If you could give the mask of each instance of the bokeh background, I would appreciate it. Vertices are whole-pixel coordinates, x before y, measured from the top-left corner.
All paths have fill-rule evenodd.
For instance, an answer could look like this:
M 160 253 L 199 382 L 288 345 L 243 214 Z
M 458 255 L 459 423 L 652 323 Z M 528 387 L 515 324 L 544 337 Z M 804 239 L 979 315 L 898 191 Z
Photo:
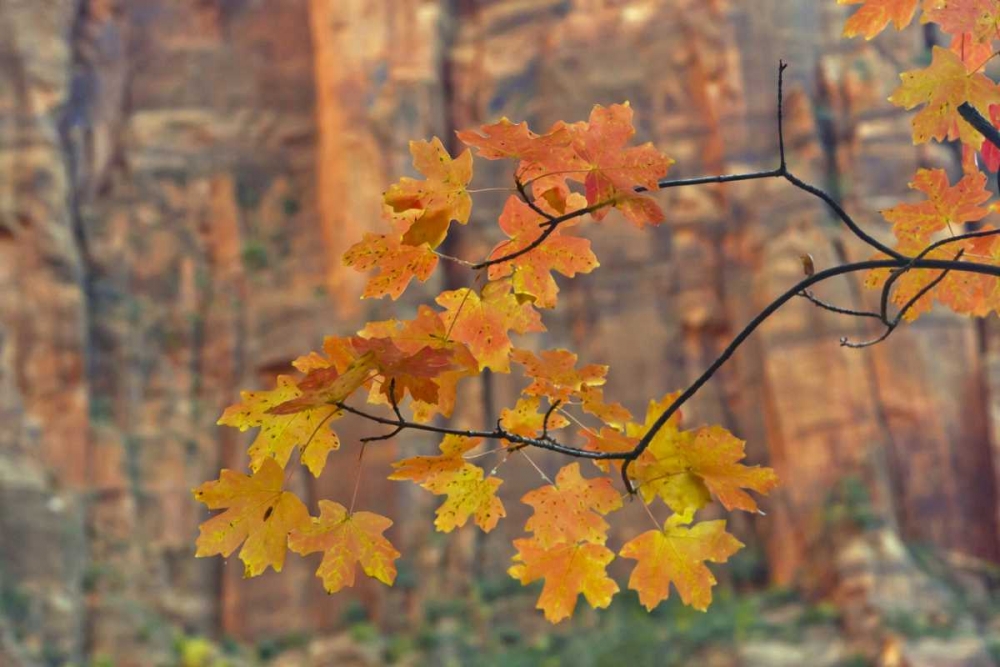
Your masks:
M 527 512 L 515 500 L 540 480 L 528 466 L 504 469 L 508 518 L 487 537 L 470 526 L 446 538 L 431 531 L 435 499 L 412 485 L 384 481 L 388 461 L 405 453 L 432 451 L 437 441 L 415 435 L 369 449 L 359 506 L 392 516 L 391 537 L 405 554 L 393 590 L 370 581 L 330 598 L 312 574 L 318 558 L 290 558 L 283 573 L 244 581 L 238 560 L 193 558 L 196 526 L 208 516 L 189 491 L 224 467 L 244 469 L 248 436 L 214 424 L 241 389 L 263 387 L 327 334 L 350 334 L 368 319 L 409 314 L 439 290 L 464 285 L 470 276 L 446 269 L 396 303 L 358 300 L 363 278 L 342 266 L 339 255 L 365 231 L 379 229 L 380 192 L 400 175 L 410 174 L 407 140 L 440 135 L 454 151 L 454 131 L 508 116 L 544 129 L 553 121 L 585 119 L 592 104 L 632 101 L 639 133 L 676 159 L 675 177 L 771 168 L 776 162 L 775 93 L 778 58 L 789 61 L 786 112 L 790 163 L 798 174 L 830 192 L 874 234 L 887 236 L 877 210 L 898 201 L 917 166 L 957 167 L 950 146 L 911 146 L 908 116 L 885 101 L 901 70 L 925 62 L 937 35 L 918 26 L 865 43 L 838 37 L 848 8 L 823 0 L 0 0 L 0 665 L 600 665 L 989 665 L 1000 652 L 998 461 L 1000 450 L 1000 330 L 994 317 L 980 322 L 936 311 L 869 351 L 844 350 L 837 340 L 874 332 L 798 301 L 783 308 L 688 405 L 687 423 L 722 423 L 747 440 L 751 460 L 776 467 L 784 485 L 762 504 L 767 517 L 733 516 L 729 525 L 749 547 L 727 566 L 717 566 L 717 601 L 706 615 L 670 603 L 648 616 L 628 592 L 602 613 L 579 607 L 576 618 L 551 629 L 532 608 L 537 589 L 523 590 L 504 573 Z M 572 347 L 586 361 L 611 364 L 609 394 L 641 415 L 647 400 L 688 384 L 762 305 L 801 276 L 800 254 L 811 253 L 820 267 L 869 255 L 815 200 L 777 180 L 660 194 L 669 222 L 643 233 L 616 219 L 588 228 L 603 268 L 563 285 L 563 299 L 539 345 Z M 355 439 L 372 429 L 358 423 L 340 430 L 345 445 L 319 481 L 300 475 L 293 482 L 306 499 L 346 498 L 353 484 Z M 468 384 L 457 423 L 488 424 L 520 387 L 506 376 Z M 501 196 L 483 194 L 450 251 L 473 258 L 492 248 Z M 824 283 L 821 296 L 848 306 L 873 300 L 855 280 Z M 477 187 L 506 183 L 505 164 L 477 162 Z M 616 521 L 616 541 L 647 526 L 634 511 Z M 561 461 L 540 455 L 535 460 L 552 472 Z

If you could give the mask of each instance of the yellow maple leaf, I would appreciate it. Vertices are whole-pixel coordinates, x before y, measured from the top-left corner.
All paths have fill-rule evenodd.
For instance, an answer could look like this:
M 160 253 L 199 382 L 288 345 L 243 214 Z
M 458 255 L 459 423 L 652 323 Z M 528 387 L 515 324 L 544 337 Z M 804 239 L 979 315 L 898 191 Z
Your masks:
M 261 428 L 248 451 L 251 470 L 257 471 L 265 460 L 274 460 L 281 468 L 286 465 L 294 448 L 299 447 L 302 461 L 316 478 L 323 470 L 329 452 L 340 448 L 339 437 L 328 426 L 329 422 L 340 418 L 342 413 L 332 406 L 321 406 L 286 415 L 269 414 L 271 409 L 303 395 L 293 377 L 282 375 L 277 378 L 276 388 L 269 391 L 241 392 L 242 402 L 227 408 L 216 423 L 238 428 L 242 431 L 252 428 Z
M 313 518 L 312 522 L 292 532 L 288 539 L 289 548 L 302 555 L 322 551 L 324 556 L 315 574 L 322 580 L 325 590 L 331 594 L 346 586 L 354 586 L 356 565 L 360 565 L 365 574 L 391 586 L 398 572 L 394 561 L 401 555 L 382 534 L 394 523 L 386 517 L 374 513 L 361 511 L 352 513 L 338 503 L 327 500 L 319 500 L 320 517 Z
M 663 530 L 650 530 L 627 542 L 619 552 L 622 557 L 638 561 L 629 579 L 629 588 L 638 592 L 640 601 L 648 610 L 652 610 L 663 600 L 668 598 L 671 582 L 676 587 L 684 603 L 704 612 L 712 601 L 712 588 L 717 581 L 704 563 L 708 561 L 722 563 L 745 545 L 725 531 L 725 520 L 702 522 L 688 528 L 681 524 L 689 524 L 693 517 L 693 511 L 683 514 L 675 514 L 666 521 Z
M 942 47 L 934 46 L 932 52 L 932 62 L 926 69 L 901 73 L 901 84 L 889 98 L 893 104 L 908 109 L 925 105 L 912 119 L 914 145 L 924 143 L 933 138 L 939 141 L 956 138 L 973 148 L 979 149 L 984 137 L 959 115 L 957 108 L 966 101 L 988 118 L 990 105 L 1000 103 L 1000 86 L 980 72 L 970 73 L 958 55 Z
M 436 511 L 435 527 L 438 531 L 447 533 L 464 525 L 470 517 L 474 517 L 475 523 L 485 532 L 489 533 L 506 514 L 503 502 L 495 495 L 503 482 L 495 476 L 484 477 L 483 468 L 466 463 L 460 470 L 439 476 L 435 484 L 424 486 L 435 493 L 446 495 L 446 499 Z
M 245 577 L 258 576 L 269 566 L 280 572 L 284 562 L 288 532 L 309 522 L 309 515 L 304 505 L 294 493 L 283 490 L 284 470 L 273 460 L 268 458 L 263 460 L 258 470 L 250 477 L 228 469 L 222 469 L 219 480 L 206 482 L 193 491 L 195 499 L 203 503 L 210 509 L 226 509 L 226 511 L 202 523 L 197 541 L 197 557 L 216 555 L 229 556 L 239 545 L 244 544 L 239 555 L 245 566 Z

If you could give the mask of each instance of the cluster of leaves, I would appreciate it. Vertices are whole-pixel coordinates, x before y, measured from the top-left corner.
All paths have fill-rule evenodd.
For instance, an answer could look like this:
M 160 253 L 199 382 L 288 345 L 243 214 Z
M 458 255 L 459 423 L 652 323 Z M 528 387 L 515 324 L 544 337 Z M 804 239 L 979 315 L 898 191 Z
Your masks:
M 319 477 L 330 454 L 342 446 L 331 426 L 348 415 L 390 428 L 389 432 L 360 439 L 357 450 L 410 429 L 441 434 L 440 453 L 395 461 L 389 479 L 410 481 L 442 498 L 434 526 L 447 533 L 470 522 L 489 533 L 506 514 L 498 471 L 510 460 L 522 460 L 546 482 L 520 499 L 533 509 L 508 573 L 522 583 L 545 580 L 538 605 L 552 623 L 570 617 L 581 594 L 593 607 L 606 607 L 620 587 L 606 572 L 616 556 L 636 561 L 627 584 L 651 610 L 675 588 L 684 603 L 702 611 L 710 604 L 715 580 L 706 562 L 723 563 L 742 546 L 719 520 L 695 522 L 695 515 L 714 499 L 727 510 L 759 511 L 752 492 L 765 495 L 778 483 L 773 469 L 743 465 L 744 443 L 720 426 L 683 427 L 679 410 L 760 323 L 797 294 L 842 314 L 879 317 L 891 332 L 901 317 L 915 318 L 937 300 L 962 313 L 981 314 L 1000 308 L 1000 247 L 991 228 L 955 235 L 961 225 L 980 222 L 994 209 L 978 161 L 996 168 L 1000 154 L 967 118 L 1000 117 L 1000 88 L 981 72 L 994 53 L 1000 7 L 994 0 L 923 0 L 923 17 L 954 37 L 951 49 L 935 48 L 930 67 L 902 74 L 902 84 L 889 100 L 905 108 L 922 107 L 913 119 L 915 143 L 949 139 L 963 142 L 965 176 L 952 186 L 943 170 L 920 170 L 911 185 L 927 199 L 884 210 L 898 242 L 892 249 L 869 236 L 825 194 L 794 176 L 786 165 L 779 113 L 780 166 L 772 171 L 674 181 L 664 180 L 672 161 L 649 144 L 633 146 L 632 110 L 628 104 L 594 108 L 587 122 L 557 123 L 542 135 L 506 119 L 457 136 L 483 159 L 513 162 L 513 185 L 498 222 L 506 238 L 478 263 L 448 256 L 439 251 L 453 224 L 468 225 L 472 210 L 473 151 L 451 156 L 439 140 L 411 142 L 414 166 L 424 179 L 403 178 L 384 193 L 385 234 L 368 233 L 344 255 L 346 265 L 372 272 L 363 296 L 398 298 L 415 279 L 426 282 L 442 259 L 471 268 L 474 285 L 440 293 L 431 304 L 420 305 L 413 319 L 370 322 L 354 336 L 326 338 L 322 349 L 294 361 L 298 376 L 281 375 L 272 391 L 244 392 L 241 402 L 227 409 L 218 423 L 244 430 L 259 429 L 249 449 L 250 475 L 229 470 L 195 490 L 195 498 L 221 513 L 202 524 L 197 556 L 228 555 L 239 548 L 247 577 L 282 568 L 287 551 L 324 554 L 317 573 L 329 593 L 354 584 L 356 569 L 388 585 L 395 581 L 398 553 L 385 536 L 390 519 L 354 508 L 362 468 L 357 464 L 355 490 L 348 505 L 321 499 L 317 518 L 287 486 L 293 451 L 312 474 Z M 542 312 L 557 306 L 559 291 L 552 272 L 571 277 L 599 266 L 588 241 L 575 233 L 586 216 L 599 224 L 612 208 L 635 227 L 656 226 L 666 218 L 656 201 L 644 193 L 658 188 L 779 177 L 827 202 L 855 235 L 881 252 L 877 259 L 814 272 L 764 309 L 689 388 L 651 403 L 642 422 L 604 395 L 607 366 L 581 365 L 573 352 L 516 347 L 512 336 L 544 331 Z M 471 430 L 442 425 L 452 416 L 461 384 L 483 372 L 511 373 L 513 361 L 526 381 L 516 405 L 503 411 L 495 429 Z M 883 290 L 881 314 L 834 308 L 813 297 L 805 288 L 831 276 L 870 269 L 868 283 Z M 900 29 L 912 20 L 919 0 L 839 0 L 860 5 L 844 32 L 871 38 L 892 22 Z M 606 517 L 622 507 L 624 495 L 640 501 L 654 526 L 611 550 Z M 536 448 L 595 463 L 587 474 L 578 461 L 564 465 L 552 481 L 528 456 Z M 885 312 L 890 300 L 902 307 L 892 323 Z M 980 258 L 979 264 L 954 261 L 963 256 Z M 376 407 L 357 407 L 358 399 Z
M 630 106 L 595 107 L 588 122 L 558 123 L 543 135 L 506 120 L 457 135 L 483 158 L 515 161 L 514 185 L 498 221 L 506 236 L 475 269 L 477 286 L 439 293 L 435 306 L 421 305 L 413 319 L 370 322 L 356 336 L 327 338 L 322 349 L 294 361 L 300 377 L 281 375 L 271 391 L 244 392 L 240 403 L 227 409 L 218 423 L 242 429 L 259 429 L 249 449 L 250 475 L 229 470 L 195 490 L 195 497 L 212 509 L 226 510 L 203 524 L 196 555 L 228 555 L 239 547 L 247 576 L 258 576 L 269 566 L 281 571 L 286 551 L 325 554 L 317 572 L 329 593 L 354 583 L 355 569 L 391 585 L 398 553 L 383 535 L 391 520 L 323 499 L 316 518 L 284 483 L 293 451 L 314 476 L 322 474 L 329 454 L 342 446 L 331 425 L 350 414 L 377 417 L 346 404 L 353 396 L 391 409 L 394 416 L 376 418 L 398 431 L 422 426 L 443 434 L 439 455 L 408 458 L 395 462 L 389 479 L 410 481 L 444 498 L 437 511 L 435 529 L 447 533 L 471 521 L 489 533 L 505 515 L 498 468 L 511 458 L 528 458 L 527 447 L 542 446 L 596 459 L 595 477 L 584 476 L 579 462 L 564 466 L 553 481 L 521 498 L 535 510 L 524 529 L 531 535 L 518 541 L 510 575 L 524 583 L 546 580 L 538 605 L 553 623 L 570 616 L 581 593 L 595 607 L 606 607 L 619 588 L 605 570 L 617 554 L 606 546 L 609 526 L 603 517 L 624 505 L 612 478 L 649 424 L 676 395 L 652 403 L 646 423 L 634 423 L 628 409 L 603 397 L 607 366 L 577 364 L 577 356 L 563 349 L 535 351 L 514 346 L 511 335 L 544 331 L 540 310 L 555 308 L 559 291 L 552 272 L 571 277 L 599 266 L 587 240 L 572 233 L 585 213 L 598 222 L 614 207 L 636 227 L 659 224 L 665 217 L 656 201 L 635 189 L 654 189 L 672 162 L 651 145 L 627 146 L 634 133 Z M 677 414 L 636 461 L 628 477 L 646 504 L 663 503 L 675 514 L 621 546 L 620 556 L 638 561 L 629 582 L 650 610 L 669 595 L 671 581 L 685 602 L 705 610 L 715 581 L 705 562 L 723 562 L 743 545 L 725 531 L 725 520 L 691 523 L 713 495 L 728 509 L 757 510 L 744 488 L 766 493 L 777 483 L 773 470 L 742 466 L 744 444 L 719 426 L 683 431 Z M 469 149 L 454 159 L 437 140 L 411 142 L 414 165 L 425 179 L 403 178 L 385 192 L 383 212 L 391 232 L 367 235 L 344 255 L 345 263 L 361 270 L 375 269 L 363 296 L 398 298 L 414 278 L 426 281 L 442 256 L 437 252 L 453 223 L 468 224 L 471 212 L 472 153 Z M 434 420 L 452 416 L 460 383 L 484 371 L 510 373 L 513 361 L 529 380 L 516 404 L 502 412 L 497 429 L 484 434 L 434 427 Z M 550 433 L 575 425 L 578 446 L 558 445 Z M 484 453 L 498 457 L 490 470 L 471 462 Z
M 990 226 L 979 223 L 997 208 L 980 165 L 993 172 L 1000 168 L 1000 151 L 963 117 L 961 109 L 965 104 L 1000 126 L 1000 86 L 984 72 L 997 53 L 996 45 L 1000 42 L 1000 2 L 986 0 L 838 0 L 844 4 L 863 4 L 845 25 L 845 36 L 861 35 L 871 40 L 891 23 L 898 29 L 906 28 L 921 8 L 920 23 L 933 23 L 950 38 L 949 48 L 933 46 L 930 66 L 901 74 L 901 85 L 889 96 L 890 103 L 908 110 L 920 107 L 912 120 L 914 144 L 948 140 L 961 141 L 964 176 L 952 186 L 944 169 L 920 169 L 909 186 L 924 196 L 920 203 L 905 203 L 882 211 L 896 238 L 895 250 L 905 256 L 949 260 L 961 257 L 1000 266 L 1000 239 Z M 885 288 L 892 301 L 903 309 L 902 317 L 911 321 L 930 310 L 935 300 L 960 313 L 981 316 L 1000 309 L 1000 286 L 993 276 L 944 270 L 916 269 L 903 272 L 885 268 L 871 271 L 865 284 L 874 288 Z M 966 224 L 977 224 L 975 235 L 962 235 Z

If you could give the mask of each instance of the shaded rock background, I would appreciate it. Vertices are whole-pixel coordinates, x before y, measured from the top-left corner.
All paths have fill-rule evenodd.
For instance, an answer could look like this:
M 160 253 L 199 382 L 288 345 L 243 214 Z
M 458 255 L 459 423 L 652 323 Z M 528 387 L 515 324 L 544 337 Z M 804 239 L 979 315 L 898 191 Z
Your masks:
M 0 0 L 0 664 L 56 664 L 112 655 L 123 666 L 167 661 L 175 633 L 249 641 L 334 632 L 356 603 L 385 632 L 404 632 L 426 622 L 431 602 L 479 595 L 483 584 L 499 586 L 526 511 L 511 501 L 509 519 L 488 537 L 465 530 L 445 541 L 428 531 L 434 501 L 374 473 L 401 451 L 428 451 L 437 443 L 419 435 L 370 451 L 360 503 L 396 519 L 393 537 L 407 555 L 395 590 L 363 583 L 353 594 L 328 598 L 312 575 L 314 561 L 292 558 L 283 573 L 243 582 L 239 563 L 192 558 L 196 526 L 206 516 L 189 491 L 224 467 L 242 468 L 246 438 L 214 422 L 241 389 L 264 385 L 327 334 L 353 332 L 365 319 L 388 317 L 467 277 L 446 271 L 399 304 L 358 301 L 362 278 L 341 266 L 339 255 L 365 231 L 377 228 L 381 189 L 409 169 L 408 139 L 443 136 L 506 115 L 543 128 L 555 120 L 585 118 L 592 104 L 631 100 L 640 133 L 676 158 L 675 177 L 771 168 L 776 161 L 775 88 L 778 58 L 788 60 L 787 138 L 795 172 L 832 192 L 869 230 L 886 234 L 877 211 L 901 198 L 916 166 L 956 166 L 947 146 L 910 146 L 908 117 L 884 101 L 903 65 L 922 59 L 933 36 L 916 28 L 866 44 L 838 38 L 846 10 L 832 1 L 554 0 Z M 1000 333 L 994 320 L 976 322 L 936 311 L 869 352 L 842 350 L 836 341 L 874 334 L 801 301 L 782 309 L 690 404 L 689 423 L 721 422 L 746 439 L 753 460 L 776 466 L 785 484 L 765 505 L 767 518 L 733 517 L 735 529 L 751 546 L 741 568 L 719 568 L 719 578 L 743 590 L 782 585 L 836 606 L 837 628 L 822 647 L 784 654 L 787 661 L 864 655 L 888 664 L 941 664 L 941 654 L 987 660 L 982 623 L 957 605 L 971 595 L 990 607 L 1000 552 L 995 461 L 1000 440 Z M 609 393 L 640 413 L 647 400 L 690 382 L 759 308 L 800 276 L 799 254 L 810 252 L 820 267 L 868 255 L 815 200 L 781 182 L 757 182 L 663 193 L 670 224 L 645 234 L 616 223 L 590 227 L 603 270 L 564 285 L 563 309 L 548 316 L 544 347 L 572 346 L 588 361 L 612 364 Z M 458 420 L 481 424 L 516 395 L 516 382 L 499 377 L 471 388 Z M 965 629 L 961 645 L 896 637 L 886 619 L 901 611 Z M 485 194 L 453 252 L 474 258 L 496 242 L 486 229 L 503 201 Z M 306 498 L 343 497 L 354 470 L 333 461 L 322 480 L 297 480 Z M 823 285 L 823 297 L 849 306 L 872 298 L 847 279 Z M 725 654 L 740 664 L 783 664 L 760 642 Z M 539 483 L 533 470 L 510 467 L 504 489 L 511 500 Z M 912 544 L 928 550 L 942 566 L 936 576 L 913 557 Z M 502 165 L 481 163 L 477 184 L 502 179 Z M 537 626 L 529 601 L 512 611 Z M 477 621 L 484 636 L 492 631 L 488 616 Z M 347 444 L 367 427 L 340 433 Z

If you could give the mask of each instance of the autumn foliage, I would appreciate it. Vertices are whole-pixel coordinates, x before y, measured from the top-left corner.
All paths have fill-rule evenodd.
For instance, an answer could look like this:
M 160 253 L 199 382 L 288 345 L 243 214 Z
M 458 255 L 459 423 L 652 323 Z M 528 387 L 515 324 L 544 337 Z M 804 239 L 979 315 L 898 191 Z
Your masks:
M 358 571 L 391 586 L 400 554 L 384 535 L 392 520 L 354 507 L 357 489 L 336 500 L 319 500 L 318 517 L 286 486 L 297 461 L 318 478 L 330 459 L 352 467 L 367 447 L 407 430 L 431 431 L 440 437 L 439 452 L 397 460 L 384 474 L 440 497 L 433 527 L 446 534 L 469 524 L 489 533 L 506 515 L 502 475 L 506 461 L 522 457 L 538 471 L 542 485 L 519 499 L 533 511 L 515 543 L 509 575 L 523 583 L 544 580 L 538 606 L 552 623 L 571 616 L 581 594 L 593 607 L 606 607 L 621 587 L 606 572 L 615 557 L 634 561 L 627 584 L 651 610 L 675 589 L 684 603 L 704 611 L 711 602 L 715 579 L 706 563 L 723 563 L 744 545 L 726 531 L 726 520 L 697 520 L 696 515 L 714 501 L 727 511 L 759 512 L 758 501 L 779 483 L 773 469 L 744 464 L 744 442 L 719 425 L 684 425 L 679 409 L 772 310 L 757 318 L 693 386 L 652 401 L 640 418 L 603 393 L 609 367 L 581 361 L 568 349 L 539 350 L 528 335 L 545 330 L 543 312 L 558 307 L 559 289 L 554 273 L 569 278 L 594 271 L 600 264 L 584 234 L 587 224 L 658 226 L 670 217 L 648 193 L 664 187 L 777 177 L 823 197 L 788 171 L 781 141 L 780 167 L 769 172 L 678 181 L 666 180 L 673 161 L 649 143 L 634 146 L 633 111 L 628 103 L 594 107 L 587 121 L 559 122 L 541 134 L 507 119 L 456 134 L 469 148 L 453 157 L 439 139 L 410 142 L 414 167 L 424 178 L 402 178 L 383 194 L 383 233 L 368 233 L 344 254 L 344 263 L 370 275 L 362 297 L 398 299 L 413 281 L 426 281 L 444 260 L 469 268 L 470 286 L 440 293 L 411 318 L 369 322 L 355 336 L 326 338 L 322 348 L 294 360 L 298 375 L 280 375 L 273 390 L 247 392 L 219 418 L 219 425 L 255 430 L 246 473 L 229 470 L 195 490 L 195 498 L 219 513 L 201 525 L 197 556 L 239 554 L 248 577 L 283 568 L 288 549 L 298 554 L 323 553 L 317 575 L 331 594 L 354 583 Z M 968 119 L 968 109 L 995 123 L 1000 117 L 1000 87 L 984 73 L 1000 34 L 1000 4 L 989 0 L 839 0 L 858 7 L 845 26 L 845 35 L 872 38 L 890 25 L 902 30 L 918 16 L 951 36 L 950 48 L 934 47 L 930 66 L 901 74 L 901 85 L 888 99 L 897 106 L 913 110 L 913 142 L 961 141 L 965 174 L 953 183 L 942 169 L 918 170 L 910 186 L 920 195 L 882 212 L 897 242 L 892 249 L 869 238 L 843 213 L 844 223 L 879 252 L 872 260 L 808 276 L 772 306 L 803 295 L 828 308 L 804 289 L 830 275 L 867 270 L 867 285 L 884 291 L 880 318 L 889 333 L 901 319 L 912 320 L 939 302 L 959 312 L 981 315 L 1000 309 L 1000 244 L 985 220 L 997 207 L 978 164 L 997 169 L 1000 152 Z M 441 250 L 453 224 L 469 225 L 472 209 L 473 150 L 478 159 L 509 161 L 513 183 L 498 222 L 505 239 L 479 260 L 450 257 Z M 498 424 L 476 429 L 450 423 L 462 387 L 486 370 L 523 376 L 521 398 L 502 412 Z M 645 504 L 651 521 L 650 530 L 610 545 L 609 519 L 629 501 Z M 366 420 L 384 431 L 356 442 L 341 442 L 336 423 L 345 418 Z M 572 459 L 551 480 L 529 459 L 534 449 L 552 450 Z M 887 315 L 887 302 L 900 307 L 894 320 Z

